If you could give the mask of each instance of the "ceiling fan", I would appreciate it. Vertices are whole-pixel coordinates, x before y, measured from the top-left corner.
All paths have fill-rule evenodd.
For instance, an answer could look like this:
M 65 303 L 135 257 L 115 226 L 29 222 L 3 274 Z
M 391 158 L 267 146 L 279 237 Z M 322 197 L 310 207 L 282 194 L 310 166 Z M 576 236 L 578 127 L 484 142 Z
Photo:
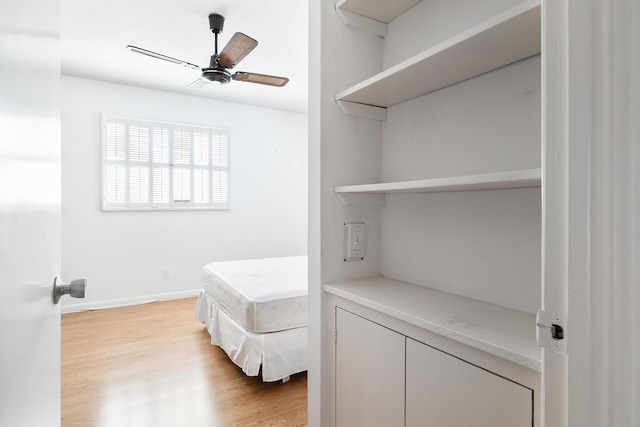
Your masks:
M 240 32 L 235 33 L 222 51 L 218 55 L 218 34 L 222 32 L 224 24 L 224 17 L 213 12 L 209 17 L 210 28 L 215 38 L 215 52 L 210 59 L 209 67 L 204 68 L 188 62 L 131 45 L 126 46 L 129 51 L 174 63 L 190 68 L 201 70 L 201 77 L 187 87 L 201 87 L 209 83 L 218 84 L 226 84 L 233 80 L 242 81 L 280 87 L 284 86 L 289 80 L 288 78 L 276 76 L 240 71 L 231 74 L 229 70 L 233 68 L 257 46 L 258 42 L 254 39 Z

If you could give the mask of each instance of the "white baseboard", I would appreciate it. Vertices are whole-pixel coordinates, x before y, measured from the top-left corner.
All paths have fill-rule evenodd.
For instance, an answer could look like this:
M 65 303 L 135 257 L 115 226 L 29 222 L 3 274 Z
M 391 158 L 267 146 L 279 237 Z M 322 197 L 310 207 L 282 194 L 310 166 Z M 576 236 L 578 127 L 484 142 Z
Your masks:
M 197 296 L 200 292 L 201 288 L 200 289 L 161 294 L 151 295 L 129 298 L 109 300 L 85 303 L 64 305 L 60 308 L 62 314 L 93 310 L 105 309 L 123 307 L 144 304 L 159 301 L 185 298 Z

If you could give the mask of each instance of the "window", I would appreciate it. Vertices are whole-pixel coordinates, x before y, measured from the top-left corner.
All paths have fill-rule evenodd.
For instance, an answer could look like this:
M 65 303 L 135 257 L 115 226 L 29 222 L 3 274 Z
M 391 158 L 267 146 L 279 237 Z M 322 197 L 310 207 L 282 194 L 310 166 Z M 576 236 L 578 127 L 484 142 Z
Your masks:
M 176 124 L 103 116 L 103 183 L 102 210 L 203 209 L 229 209 L 229 142 L 227 129 Z

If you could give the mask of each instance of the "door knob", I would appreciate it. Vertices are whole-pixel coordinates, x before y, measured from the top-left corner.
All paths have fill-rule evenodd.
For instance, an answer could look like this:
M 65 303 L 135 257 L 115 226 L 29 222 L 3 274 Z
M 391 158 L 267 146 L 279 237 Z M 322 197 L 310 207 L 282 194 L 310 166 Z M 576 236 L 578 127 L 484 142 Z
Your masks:
M 69 284 L 63 283 L 60 277 L 56 276 L 54 280 L 53 292 L 53 296 L 54 304 L 57 304 L 62 296 L 68 294 L 74 298 L 85 298 L 85 290 L 87 282 L 87 278 L 82 278 L 74 280 Z

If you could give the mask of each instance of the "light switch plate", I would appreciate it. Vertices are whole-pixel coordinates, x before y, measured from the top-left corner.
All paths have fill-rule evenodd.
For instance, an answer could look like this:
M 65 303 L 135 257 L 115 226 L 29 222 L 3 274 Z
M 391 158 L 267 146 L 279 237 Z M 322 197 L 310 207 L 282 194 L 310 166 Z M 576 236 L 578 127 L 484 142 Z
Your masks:
M 350 222 L 348 223 L 344 223 L 344 261 L 359 261 L 364 259 L 365 253 L 366 229 L 365 223 L 361 222 Z

